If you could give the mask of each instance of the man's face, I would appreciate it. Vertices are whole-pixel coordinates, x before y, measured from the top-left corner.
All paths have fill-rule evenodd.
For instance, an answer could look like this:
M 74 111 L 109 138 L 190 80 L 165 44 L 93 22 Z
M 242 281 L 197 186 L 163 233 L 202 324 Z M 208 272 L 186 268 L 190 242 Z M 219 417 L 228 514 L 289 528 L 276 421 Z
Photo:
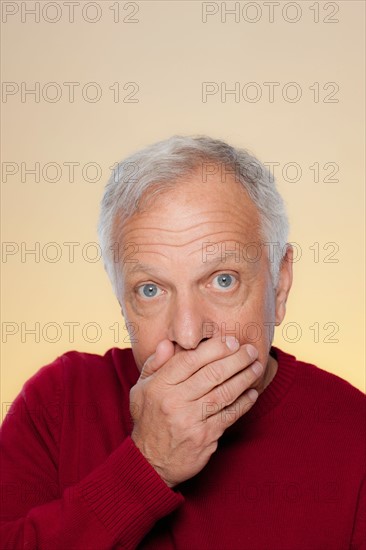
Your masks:
M 279 324 L 284 316 L 284 303 L 273 288 L 267 251 L 265 247 L 260 248 L 260 224 L 257 209 L 239 183 L 228 177 L 223 183 L 219 175 L 210 177 L 203 183 L 199 169 L 196 175 L 188 177 L 173 189 L 160 194 L 146 210 L 131 217 L 121 229 L 121 249 L 134 251 L 121 266 L 121 283 L 120 302 L 125 320 L 132 328 L 131 340 L 134 357 L 139 370 L 150 355 L 154 353 L 159 342 L 167 338 L 175 344 L 175 354 L 183 349 L 195 349 L 202 339 L 230 334 L 235 335 L 241 344 L 252 343 L 259 351 L 258 359 L 263 365 L 267 364 L 274 323 Z

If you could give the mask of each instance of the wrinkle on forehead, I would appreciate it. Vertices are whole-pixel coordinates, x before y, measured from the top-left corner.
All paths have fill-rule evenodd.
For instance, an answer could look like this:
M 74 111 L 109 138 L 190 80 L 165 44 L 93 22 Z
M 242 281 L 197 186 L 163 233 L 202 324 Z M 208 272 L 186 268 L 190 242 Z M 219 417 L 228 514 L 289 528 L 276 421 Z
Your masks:
M 179 183 L 176 188 L 167 190 L 156 196 L 153 204 L 148 209 L 135 213 L 121 224 L 119 219 L 115 220 L 113 234 L 117 242 L 160 245 L 183 247 L 199 240 L 210 240 L 214 242 L 225 240 L 244 242 L 260 241 L 261 227 L 258 210 L 243 187 L 234 180 L 230 182 L 223 183 L 219 180 L 214 182 L 204 182 L 192 178 L 184 183 Z

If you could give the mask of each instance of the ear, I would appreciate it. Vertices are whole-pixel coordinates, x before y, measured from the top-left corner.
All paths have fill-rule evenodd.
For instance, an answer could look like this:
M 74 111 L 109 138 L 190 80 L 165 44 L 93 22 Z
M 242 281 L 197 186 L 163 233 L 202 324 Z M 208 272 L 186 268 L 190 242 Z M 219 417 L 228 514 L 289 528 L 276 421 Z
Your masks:
M 292 285 L 293 275 L 293 247 L 289 244 L 287 244 L 286 252 L 281 262 L 279 277 L 276 290 L 275 307 L 275 320 L 276 326 L 280 325 L 285 316 L 286 310 L 286 303 Z
M 122 316 L 123 317 L 125 317 L 124 312 L 122 300 L 121 301 L 120 297 L 117 297 L 119 303 Z

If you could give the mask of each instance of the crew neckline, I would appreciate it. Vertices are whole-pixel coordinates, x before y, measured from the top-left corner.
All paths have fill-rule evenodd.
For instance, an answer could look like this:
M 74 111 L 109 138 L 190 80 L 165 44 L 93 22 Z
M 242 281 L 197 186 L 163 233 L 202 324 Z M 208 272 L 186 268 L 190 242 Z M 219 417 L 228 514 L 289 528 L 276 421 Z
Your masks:
M 246 421 L 250 421 L 262 417 L 275 407 L 282 399 L 288 391 L 295 379 L 297 372 L 294 363 L 297 361 L 295 356 L 285 352 L 275 346 L 271 346 L 269 354 L 277 360 L 278 366 L 277 371 L 273 379 L 258 397 L 256 402 L 246 414 L 242 418 Z

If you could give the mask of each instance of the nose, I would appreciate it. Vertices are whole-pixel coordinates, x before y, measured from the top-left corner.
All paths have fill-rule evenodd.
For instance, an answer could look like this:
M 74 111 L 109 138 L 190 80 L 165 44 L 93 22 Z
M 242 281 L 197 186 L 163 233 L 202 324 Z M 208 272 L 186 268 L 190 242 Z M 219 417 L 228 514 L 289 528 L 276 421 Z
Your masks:
M 202 340 L 204 340 L 203 335 L 203 322 L 207 320 L 203 304 L 193 296 L 186 294 L 178 296 L 172 302 L 169 314 L 169 323 L 168 338 L 182 349 L 195 349 Z

